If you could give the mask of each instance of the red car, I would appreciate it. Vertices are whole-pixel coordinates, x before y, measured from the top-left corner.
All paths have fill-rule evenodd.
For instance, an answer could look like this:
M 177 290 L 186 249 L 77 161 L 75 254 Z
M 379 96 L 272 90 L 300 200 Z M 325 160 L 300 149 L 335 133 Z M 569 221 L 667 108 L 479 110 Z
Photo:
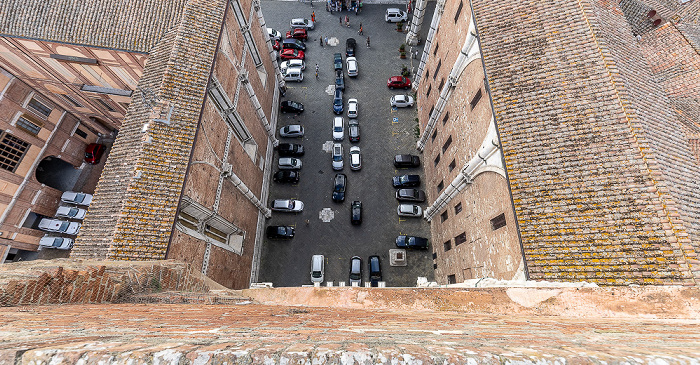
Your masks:
M 294 29 L 286 32 L 286 38 L 294 38 L 305 41 L 309 38 L 308 37 L 307 30 L 305 29 L 300 28 L 296 28 Z
M 299 59 L 303 60 L 305 57 L 304 52 L 299 50 L 293 49 L 285 49 L 280 53 L 280 58 L 285 60 L 294 59 Z
M 280 49 L 280 42 L 276 40 L 273 40 L 272 42 L 272 46 L 274 50 L 279 51 Z
M 91 143 L 86 147 L 85 152 L 85 161 L 91 164 L 98 164 L 106 148 L 103 144 Z
M 407 78 L 402 76 L 393 76 L 388 79 L 387 84 L 387 85 L 390 89 L 399 88 L 407 89 L 411 88 L 411 83 L 410 79 Z

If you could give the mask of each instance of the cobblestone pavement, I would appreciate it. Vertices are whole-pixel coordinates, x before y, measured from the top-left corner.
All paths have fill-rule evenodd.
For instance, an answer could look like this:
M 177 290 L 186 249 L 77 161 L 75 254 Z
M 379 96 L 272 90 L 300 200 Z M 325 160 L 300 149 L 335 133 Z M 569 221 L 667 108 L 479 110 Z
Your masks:
M 395 248 L 395 238 L 399 233 L 429 237 L 429 223 L 419 218 L 399 219 L 396 212 L 397 205 L 390 179 L 395 174 L 413 173 L 422 174 L 422 169 L 396 170 L 391 162 L 396 153 L 416 153 L 416 108 L 392 110 L 389 105 L 390 96 L 404 92 L 389 90 L 386 85 L 387 77 L 399 74 L 402 65 L 417 67 L 418 60 L 400 59 L 398 50 L 406 35 L 396 31 L 396 25 L 384 22 L 385 9 L 396 5 L 366 4 L 358 16 L 351 12 L 327 12 L 323 3 L 317 3 L 312 10 L 309 3 L 262 1 L 266 24 L 284 34 L 289 28 L 289 19 L 297 17 L 311 18 L 311 12 L 316 11 L 317 28 L 309 32 L 304 79 L 301 83 L 289 82 L 286 99 L 300 101 L 306 106 L 302 115 L 279 114 L 278 126 L 299 122 L 306 128 L 306 136 L 302 139 L 281 139 L 282 142 L 302 142 L 306 151 L 298 186 L 271 184 L 270 199 L 295 198 L 305 202 L 304 212 L 298 215 L 274 212 L 267 225 L 291 225 L 296 227 L 296 237 L 289 241 L 265 241 L 264 246 L 259 281 L 271 282 L 276 286 L 297 286 L 310 284 L 309 270 L 311 255 L 322 254 L 326 257 L 326 281 L 347 282 L 350 257 L 357 255 L 363 259 L 363 281 L 368 279 L 367 260 L 370 255 L 380 255 L 386 286 L 415 286 L 417 277 L 433 278 L 432 250 L 407 252 L 408 265 L 404 267 L 389 267 L 389 249 Z M 350 171 L 347 158 L 351 145 L 346 134 L 343 142 L 345 165 L 343 172 L 349 177 L 345 203 L 335 203 L 331 200 L 332 182 L 336 172 L 332 170 L 330 153 L 323 148 L 331 139 L 332 110 L 333 74 L 333 53 L 341 53 L 345 60 L 345 41 L 354 36 L 358 45 L 359 76 L 355 78 L 346 77 L 345 102 L 350 98 L 358 98 L 361 135 L 362 167 L 361 171 Z M 355 199 L 363 202 L 363 223 L 359 226 L 350 225 L 350 205 Z M 424 23 L 422 39 L 427 32 L 434 6 L 431 2 Z M 350 18 L 350 28 L 339 25 L 339 16 Z M 319 37 L 328 37 L 329 45 L 321 47 Z M 320 66 L 319 79 L 314 78 L 315 63 Z M 320 219 L 327 216 L 330 209 L 333 219 L 326 223 Z M 356 34 L 362 22 L 364 37 Z M 371 37 L 371 48 L 366 47 L 366 36 Z

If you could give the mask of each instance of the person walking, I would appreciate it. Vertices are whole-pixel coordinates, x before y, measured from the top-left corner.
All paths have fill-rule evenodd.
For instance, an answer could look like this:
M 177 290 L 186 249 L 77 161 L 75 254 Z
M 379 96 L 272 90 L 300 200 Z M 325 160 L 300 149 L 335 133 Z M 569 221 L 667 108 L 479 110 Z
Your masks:
M 339 24 L 342 25 L 343 19 L 342 21 L 342 16 L 339 16 Z
M 315 68 L 315 75 L 318 80 L 319 67 L 318 63 L 316 63 Z
M 368 35 L 367 40 L 366 44 L 367 42 L 367 48 L 370 48 L 370 38 Z
M 325 44 L 328 45 L 328 38 L 327 35 L 324 39 Z
M 359 35 L 363 35 L 363 27 L 361 22 L 359 27 L 358 34 Z
M 319 37 L 320 45 L 323 47 L 324 46 L 323 37 L 321 37 L 323 36 Z
M 315 17 L 315 11 L 312 11 L 312 15 L 311 16 L 312 22 L 316 23 L 314 22 L 316 22 Z

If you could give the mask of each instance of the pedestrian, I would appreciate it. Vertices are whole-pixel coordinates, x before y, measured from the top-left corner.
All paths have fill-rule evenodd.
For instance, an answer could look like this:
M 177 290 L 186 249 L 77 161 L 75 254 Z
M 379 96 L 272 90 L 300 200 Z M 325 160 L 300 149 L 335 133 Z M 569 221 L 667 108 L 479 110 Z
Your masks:
M 324 40 L 326 45 L 328 45 L 328 37 L 326 36 Z
M 370 48 L 370 38 L 368 35 L 367 40 L 366 44 L 367 42 L 367 48 Z
M 358 10 L 359 8 L 356 4 L 355 9 L 355 14 L 357 15 L 358 14 Z
M 358 32 L 358 35 L 363 35 L 363 27 L 361 22 L 360 25 Z
M 342 16 L 339 16 L 339 24 L 342 25 Z
M 311 16 L 312 22 L 316 23 L 315 22 L 315 11 L 312 11 L 312 15 Z
M 323 37 L 321 37 L 319 38 L 320 44 L 322 47 L 324 46 Z

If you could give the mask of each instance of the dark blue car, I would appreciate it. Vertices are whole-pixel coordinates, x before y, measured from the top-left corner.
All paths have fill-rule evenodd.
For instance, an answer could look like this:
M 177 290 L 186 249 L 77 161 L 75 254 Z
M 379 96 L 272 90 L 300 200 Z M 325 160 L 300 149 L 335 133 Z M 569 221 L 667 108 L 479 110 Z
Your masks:
M 343 112 L 343 91 L 339 89 L 336 89 L 335 92 L 333 104 L 333 111 L 337 114 L 342 114 Z

